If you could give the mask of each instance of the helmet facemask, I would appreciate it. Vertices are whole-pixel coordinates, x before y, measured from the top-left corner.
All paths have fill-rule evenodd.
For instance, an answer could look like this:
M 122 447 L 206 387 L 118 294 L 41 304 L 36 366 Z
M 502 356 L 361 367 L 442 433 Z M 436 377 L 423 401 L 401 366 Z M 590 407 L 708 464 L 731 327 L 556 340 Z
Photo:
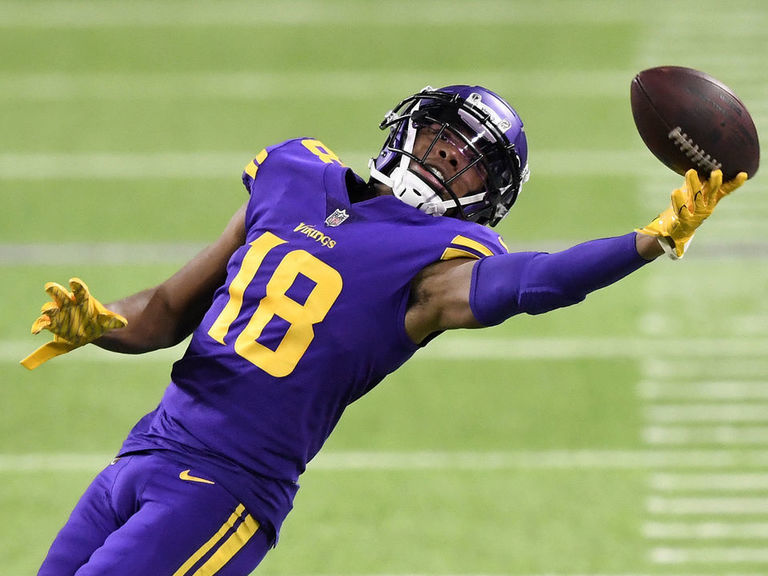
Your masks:
M 427 213 L 437 216 L 445 214 L 493 226 L 504 217 L 516 198 L 528 169 L 521 169 L 519 157 L 505 133 L 510 124 L 481 103 L 481 95 L 473 92 L 463 99 L 459 94 L 446 91 L 435 91 L 429 88 L 401 102 L 381 123 L 381 129 L 389 128 L 390 132 L 379 157 L 368 162 L 372 178 L 390 186 L 397 197 Z M 443 175 L 428 163 L 428 157 L 440 140 L 447 141 L 464 161 L 460 170 L 452 175 Z M 455 190 L 457 181 L 470 171 L 475 171 L 483 180 L 482 186 L 459 197 Z M 414 144 L 417 134 L 427 130 L 433 139 L 424 151 L 414 151 Z

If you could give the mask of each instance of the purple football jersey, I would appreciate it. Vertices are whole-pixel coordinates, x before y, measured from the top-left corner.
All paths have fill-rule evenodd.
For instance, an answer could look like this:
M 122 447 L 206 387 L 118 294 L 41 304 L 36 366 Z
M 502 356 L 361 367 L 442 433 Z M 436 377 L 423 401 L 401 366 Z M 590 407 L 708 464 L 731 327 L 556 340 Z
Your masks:
M 247 241 L 229 259 L 226 283 L 217 290 L 212 305 L 194 334 L 185 355 L 173 366 L 171 382 L 158 408 L 140 421 L 126 440 L 121 453 L 161 449 L 174 451 L 203 460 L 262 523 L 267 522 L 276 532 L 291 507 L 300 474 L 328 437 L 347 405 L 358 399 L 409 358 L 418 348 L 406 334 L 404 321 L 412 278 L 424 267 L 439 260 L 461 257 L 477 258 L 507 252 L 499 236 L 488 228 L 458 219 L 429 216 L 389 195 L 350 204 L 346 181 L 349 171 L 319 140 L 297 138 L 266 149 L 247 166 L 242 178 L 250 194 L 246 217 Z

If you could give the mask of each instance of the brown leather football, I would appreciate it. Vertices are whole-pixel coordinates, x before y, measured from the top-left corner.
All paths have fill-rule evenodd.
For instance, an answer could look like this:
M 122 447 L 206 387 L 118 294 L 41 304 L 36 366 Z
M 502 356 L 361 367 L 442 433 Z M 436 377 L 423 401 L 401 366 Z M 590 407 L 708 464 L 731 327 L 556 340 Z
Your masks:
M 650 151 L 669 168 L 682 175 L 692 167 L 706 178 L 713 169 L 721 169 L 725 180 L 729 180 L 743 170 L 751 179 L 758 170 L 760 158 L 759 142 L 755 125 L 746 107 L 730 88 L 706 73 L 690 68 L 675 66 L 663 66 L 645 70 L 637 74 L 631 84 L 631 107 L 639 134 Z

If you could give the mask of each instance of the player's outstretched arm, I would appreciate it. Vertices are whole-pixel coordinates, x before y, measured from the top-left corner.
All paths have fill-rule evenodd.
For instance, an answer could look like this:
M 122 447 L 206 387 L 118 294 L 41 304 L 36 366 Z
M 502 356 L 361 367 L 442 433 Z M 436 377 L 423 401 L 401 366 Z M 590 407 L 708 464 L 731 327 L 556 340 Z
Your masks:
M 47 283 L 46 289 L 53 301 L 43 306 L 40 317 L 34 323 L 32 332 L 36 334 L 45 329 L 54 334 L 54 339 L 40 347 L 21 362 L 26 368 L 33 369 L 51 358 L 90 343 L 109 350 L 125 353 L 141 353 L 175 345 L 189 335 L 199 323 L 212 300 L 215 290 L 225 281 L 227 263 L 232 253 L 245 242 L 245 205 L 233 217 L 220 237 L 167 280 L 156 286 L 104 306 L 90 294 L 87 286 L 79 279 L 71 279 L 72 293 L 55 283 Z
M 429 267 L 416 277 L 412 289 L 412 303 L 406 315 L 406 330 L 415 342 L 420 342 L 431 333 L 454 328 L 474 328 L 495 325 L 520 313 L 539 314 L 580 302 L 591 292 L 616 282 L 644 265 L 661 253 L 661 249 L 645 240 L 638 243 L 638 235 L 634 232 L 623 236 L 589 241 L 557 253 L 531 252 L 511 253 L 474 260 L 440 262 Z
M 740 173 L 731 181 L 722 184 L 722 173 L 717 169 L 702 185 L 695 171 L 687 172 L 684 187 L 673 192 L 670 207 L 646 227 L 627 235 L 590 241 L 554 254 L 532 252 L 507 254 L 487 257 L 480 260 L 455 260 L 433 264 L 417 275 L 412 284 L 411 303 L 406 318 L 406 330 L 413 341 L 418 343 L 434 332 L 456 328 L 474 328 L 498 324 L 519 313 L 539 314 L 580 302 L 591 292 L 616 282 L 666 251 L 676 258 L 682 256 L 695 231 L 712 212 L 719 201 L 742 185 L 747 179 L 747 173 Z

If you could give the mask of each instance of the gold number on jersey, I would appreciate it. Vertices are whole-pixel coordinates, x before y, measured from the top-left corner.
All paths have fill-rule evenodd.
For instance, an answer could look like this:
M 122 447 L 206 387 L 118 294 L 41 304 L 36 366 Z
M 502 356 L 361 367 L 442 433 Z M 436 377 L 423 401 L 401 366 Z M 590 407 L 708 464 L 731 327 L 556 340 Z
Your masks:
M 322 161 L 327 164 L 334 162 L 340 165 L 344 165 L 336 154 L 324 145 L 321 141 L 314 139 L 304 139 L 300 143 Z
M 292 372 L 314 338 L 314 325 L 323 320 L 341 292 L 342 279 L 338 271 L 304 250 L 294 250 L 287 253 L 278 264 L 266 285 L 266 292 L 245 327 L 235 340 L 234 347 L 236 353 L 275 377 L 284 377 Z M 207 333 L 219 343 L 224 344 L 231 325 L 240 314 L 245 289 L 250 285 L 268 252 L 277 246 L 286 242 L 270 232 L 266 232 L 251 243 L 240 268 L 229 288 L 229 300 Z M 276 316 L 290 324 L 277 348 L 272 350 L 257 341 L 266 326 Z M 316 284 L 302 305 L 286 294 L 300 273 Z

